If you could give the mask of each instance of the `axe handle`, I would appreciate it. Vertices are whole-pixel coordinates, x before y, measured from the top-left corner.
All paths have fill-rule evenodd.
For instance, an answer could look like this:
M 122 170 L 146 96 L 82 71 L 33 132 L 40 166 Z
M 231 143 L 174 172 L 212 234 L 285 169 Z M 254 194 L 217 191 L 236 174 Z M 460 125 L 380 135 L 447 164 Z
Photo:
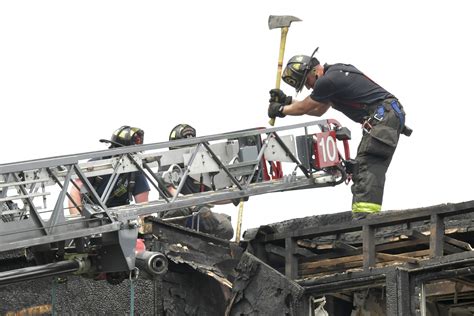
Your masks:
M 244 201 L 242 198 L 239 204 L 238 217 L 237 222 L 236 233 L 235 242 L 238 243 L 240 242 L 241 230 L 243 217 L 243 213 Z
M 281 30 L 281 35 L 280 46 L 278 64 L 276 80 L 276 89 L 280 89 L 281 77 L 283 61 L 286 43 L 286 39 L 288 31 L 288 27 L 282 27 Z M 269 120 L 269 124 L 274 127 L 275 122 L 275 118 L 273 118 Z

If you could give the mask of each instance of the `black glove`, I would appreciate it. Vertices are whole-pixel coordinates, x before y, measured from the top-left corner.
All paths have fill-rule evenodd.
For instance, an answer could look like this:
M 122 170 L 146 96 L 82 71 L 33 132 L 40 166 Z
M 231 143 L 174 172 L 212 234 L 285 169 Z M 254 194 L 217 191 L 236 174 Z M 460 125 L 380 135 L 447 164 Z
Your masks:
M 275 102 L 271 102 L 268 109 L 268 116 L 271 118 L 280 117 L 282 118 L 286 116 L 283 112 L 282 112 L 285 105 Z
M 269 103 L 275 102 L 280 103 L 284 105 L 288 105 L 292 103 L 292 97 L 290 96 L 286 96 L 286 95 L 282 90 L 278 89 L 273 89 L 269 91 L 270 95 Z
M 240 203 L 241 199 L 237 198 L 238 199 L 232 199 L 232 202 L 234 206 L 238 206 Z M 249 199 L 249 197 L 245 197 L 244 199 L 243 197 L 244 202 L 248 201 Z

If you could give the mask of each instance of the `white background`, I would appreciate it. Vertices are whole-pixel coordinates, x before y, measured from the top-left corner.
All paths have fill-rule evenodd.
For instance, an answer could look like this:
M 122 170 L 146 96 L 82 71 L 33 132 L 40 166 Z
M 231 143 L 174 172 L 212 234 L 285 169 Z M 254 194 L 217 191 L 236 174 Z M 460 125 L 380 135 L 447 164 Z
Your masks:
M 4 163 L 105 149 L 98 139 L 110 137 L 112 131 L 124 124 L 141 127 L 145 132 L 145 143 L 166 141 L 171 127 L 183 122 L 193 125 L 201 136 L 267 125 L 268 91 L 274 87 L 280 37 L 279 29 L 268 30 L 268 15 L 295 15 L 304 21 L 291 24 L 286 45 L 285 62 L 294 54 L 310 54 L 316 46 L 321 46 L 317 56 L 322 63 L 351 63 L 399 98 L 407 111 L 407 124 L 415 130 L 411 138 L 402 137 L 387 176 L 383 210 L 389 210 L 421 207 L 442 203 L 472 200 L 473 165 L 471 161 L 472 114 L 473 36 L 474 25 L 470 1 L 244 1 L 0 1 L 0 163 Z M 351 210 L 350 186 L 341 185 L 334 188 L 317 189 L 252 197 L 245 205 L 243 229 L 292 218 Z M 352 130 L 351 151 L 355 153 L 360 137 L 360 127 L 333 109 L 323 117 L 337 119 Z M 288 117 L 277 120 L 277 126 L 310 121 L 313 117 Z M 215 209 L 231 214 L 235 223 L 237 211 L 233 206 L 220 206 Z M 282 84 L 283 91 L 294 94 L 289 86 Z

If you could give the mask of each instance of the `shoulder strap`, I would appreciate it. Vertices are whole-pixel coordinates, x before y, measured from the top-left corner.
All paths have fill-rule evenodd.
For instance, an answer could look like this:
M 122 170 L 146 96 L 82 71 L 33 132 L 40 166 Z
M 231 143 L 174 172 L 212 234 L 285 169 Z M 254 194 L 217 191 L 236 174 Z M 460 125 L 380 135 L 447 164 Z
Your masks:
M 135 190 L 136 180 L 136 172 L 132 172 L 129 174 L 128 181 L 128 188 L 127 186 L 129 200 L 131 201 L 133 196 L 134 188 Z

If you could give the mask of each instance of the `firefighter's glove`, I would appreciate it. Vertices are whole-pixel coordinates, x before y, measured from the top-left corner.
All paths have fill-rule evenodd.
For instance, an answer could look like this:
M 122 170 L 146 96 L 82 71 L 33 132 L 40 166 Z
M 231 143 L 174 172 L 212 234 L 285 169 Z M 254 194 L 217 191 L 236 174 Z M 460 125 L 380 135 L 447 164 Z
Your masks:
M 275 102 L 280 103 L 283 105 L 288 105 L 292 103 L 292 97 L 290 96 L 286 96 L 286 95 L 282 90 L 278 89 L 273 89 L 269 91 L 270 95 L 269 103 Z
M 286 116 L 287 115 L 283 114 L 283 109 L 285 105 L 280 103 L 275 102 L 271 102 L 268 109 L 268 116 L 271 118 L 280 117 L 282 118 Z
M 240 203 L 242 199 L 236 198 L 238 199 L 232 199 L 232 202 L 234 206 L 238 206 Z M 249 197 L 244 197 L 246 198 L 243 198 L 244 203 L 245 202 L 249 200 Z

